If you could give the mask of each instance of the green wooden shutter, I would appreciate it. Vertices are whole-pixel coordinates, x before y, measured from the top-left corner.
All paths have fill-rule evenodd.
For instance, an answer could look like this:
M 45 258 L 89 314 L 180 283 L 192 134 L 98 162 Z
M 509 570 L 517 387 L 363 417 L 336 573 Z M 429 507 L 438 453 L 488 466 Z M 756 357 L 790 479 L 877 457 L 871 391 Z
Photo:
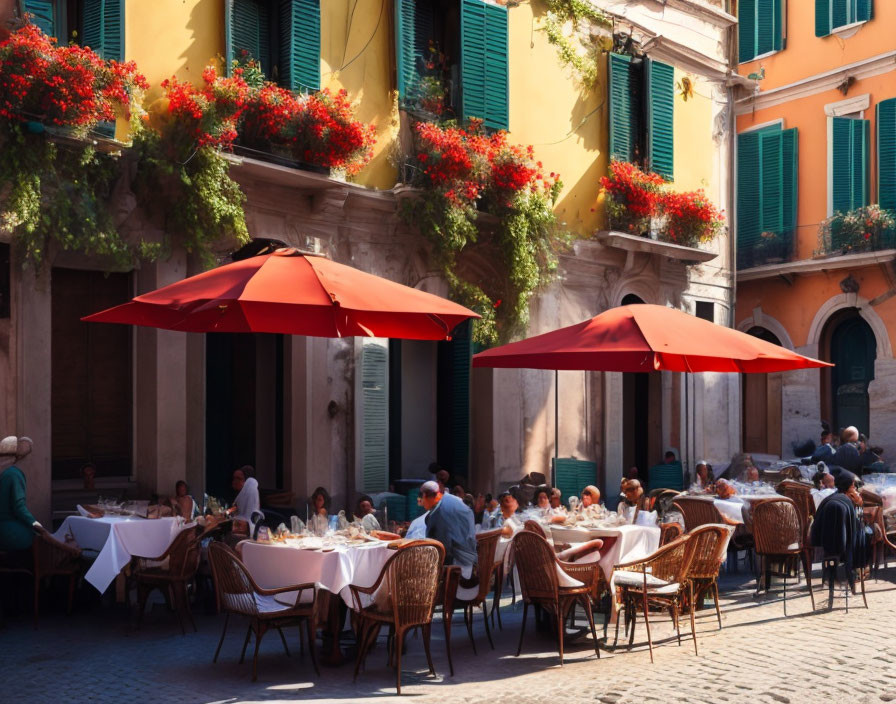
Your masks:
M 53 37 L 57 36 L 58 30 L 56 26 L 56 11 L 55 0 L 25 0 L 24 5 L 24 12 L 32 15 L 31 22 L 40 28 L 43 33 L 49 36 Z
M 855 0 L 855 12 L 854 21 L 868 21 L 872 19 L 873 15 L 873 4 L 872 0 Z
M 760 215 L 761 199 L 760 132 L 749 132 L 737 135 L 737 238 L 738 266 L 747 265 L 750 260 L 750 252 L 758 241 L 762 232 Z
M 750 60 L 757 55 L 755 38 L 756 28 L 756 6 L 757 0 L 741 0 L 738 4 L 738 53 L 740 62 L 745 62 Z
M 815 35 L 819 37 L 830 35 L 832 26 L 831 21 L 831 4 L 832 0 L 815 0 Z
M 123 0 L 84 0 L 81 39 L 82 45 L 88 46 L 105 59 L 121 61 L 124 59 L 124 17 Z
M 387 380 L 388 352 L 385 346 L 375 343 L 367 343 L 362 345 L 361 356 L 361 397 L 362 411 L 361 448 L 362 491 L 369 492 L 385 491 L 388 486 L 388 388 Z
M 434 15 L 433 4 L 427 0 L 395 0 L 395 18 L 397 85 L 400 101 L 405 102 L 415 99 L 418 81 L 425 71 L 425 66 L 429 58 L 429 43 L 434 37 Z
M 482 119 L 486 127 L 497 129 L 507 129 L 509 124 L 508 89 L 507 11 L 505 7 L 489 4 L 479 0 L 461 0 L 461 72 L 462 112 L 465 120 L 473 117 Z
M 850 16 L 852 15 L 852 7 L 854 0 L 831 0 L 831 29 L 843 26 L 851 22 Z
M 648 145 L 649 165 L 651 170 L 671 181 L 674 175 L 674 71 L 673 66 L 656 61 L 650 60 L 647 67 L 648 83 Z
M 637 140 L 636 117 L 637 111 L 632 99 L 634 78 L 630 56 L 611 53 L 609 57 L 609 94 L 610 98 L 609 115 L 609 137 L 611 158 L 623 161 L 634 161 L 635 144 Z
M 246 52 L 259 62 L 262 70 L 266 75 L 270 75 L 270 18 L 267 3 L 256 0 L 227 0 L 225 6 L 226 71 L 229 73 L 232 61 L 241 58 L 242 53 Z
M 832 117 L 831 143 L 832 205 L 834 211 L 843 213 L 868 204 L 868 147 L 870 124 L 868 120 L 857 120 L 846 118 Z
M 881 207 L 890 210 L 896 210 L 896 97 L 877 103 L 877 157 L 878 179 L 878 201 Z
M 868 158 L 870 142 L 870 120 L 852 120 L 852 141 L 851 145 L 852 155 L 852 186 L 851 190 L 852 200 L 852 209 L 869 205 L 869 169 Z
M 315 91 L 320 89 L 320 7 L 319 0 L 281 0 L 280 13 L 280 84 L 293 91 Z
M 761 220 L 761 231 L 768 232 L 782 233 L 784 229 L 783 204 L 784 171 L 783 166 L 783 149 L 782 132 L 770 132 L 759 132 L 760 144 L 761 196 L 760 216 Z
M 772 12 L 775 25 L 773 46 L 773 50 L 779 51 L 784 48 L 784 38 L 783 34 L 784 18 L 784 13 L 783 0 L 774 0 Z
M 782 234 L 791 234 L 795 233 L 798 220 L 798 132 L 796 127 L 781 132 L 782 148 L 782 221 L 783 225 Z
M 775 0 L 756 0 L 756 9 L 757 13 L 756 22 L 756 30 L 755 55 L 760 55 L 768 53 L 775 50 L 777 42 L 776 39 L 777 30 L 780 26 L 780 20 L 776 20 L 775 15 Z
M 450 450 L 452 472 L 469 477 L 470 422 L 470 391 L 472 348 L 471 337 L 472 321 L 466 321 L 455 328 L 452 335 L 451 346 L 451 439 Z

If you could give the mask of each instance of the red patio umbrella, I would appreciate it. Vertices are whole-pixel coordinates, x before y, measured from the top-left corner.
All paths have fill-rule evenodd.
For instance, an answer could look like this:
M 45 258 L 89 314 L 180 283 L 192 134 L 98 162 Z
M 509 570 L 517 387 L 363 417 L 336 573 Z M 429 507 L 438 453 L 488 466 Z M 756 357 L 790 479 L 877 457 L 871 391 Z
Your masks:
M 443 298 L 317 256 L 302 254 L 293 249 L 280 249 L 270 254 L 257 256 L 225 265 L 136 297 L 129 302 L 85 317 L 84 321 L 129 324 L 189 332 L 254 332 L 326 337 L 364 336 L 427 340 L 447 340 L 454 327 L 467 319 L 480 317 L 471 310 Z
M 658 370 L 682 372 L 726 372 L 765 373 L 828 366 L 832 364 L 801 355 L 753 336 L 696 317 L 676 309 L 650 304 L 633 304 L 610 309 L 589 320 L 527 339 L 484 351 L 473 357 L 472 367 L 514 368 L 632 372 L 648 372 Z M 557 431 L 557 387 L 555 383 L 555 438 Z M 558 453 L 555 439 L 555 459 Z

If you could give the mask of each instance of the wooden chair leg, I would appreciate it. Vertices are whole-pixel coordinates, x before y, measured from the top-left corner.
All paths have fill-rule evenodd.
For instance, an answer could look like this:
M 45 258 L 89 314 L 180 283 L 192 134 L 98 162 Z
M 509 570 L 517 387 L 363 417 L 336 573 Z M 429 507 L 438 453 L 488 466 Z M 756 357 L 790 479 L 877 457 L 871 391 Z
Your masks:
M 586 596 L 584 600 L 584 607 L 591 631 L 594 642 L 595 653 L 600 660 L 600 654 L 599 643 L 596 634 L 593 615 L 593 611 L 590 598 Z
M 308 618 L 306 621 L 306 626 L 309 650 L 315 672 L 319 678 L 320 672 L 315 644 L 315 622 L 313 618 Z
M 718 585 L 715 579 L 712 584 L 714 601 L 717 618 L 719 626 L 719 630 L 723 629 L 722 628 L 721 615 L 720 611 L 719 596 Z M 814 596 L 813 598 L 813 611 L 814 609 Z M 811 582 L 810 584 L 810 595 L 811 593 Z
M 242 664 L 244 661 L 245 652 L 249 642 L 250 636 L 252 632 L 252 626 L 251 622 L 247 629 L 247 631 L 240 657 L 239 664 Z
M 401 657 L 402 653 L 404 636 L 405 634 L 403 630 L 398 630 L 395 636 L 395 650 L 397 667 L 396 665 L 396 682 L 397 694 L 401 695 Z
M 449 666 L 449 670 L 451 677 L 454 674 L 450 643 L 451 637 L 451 627 L 453 615 L 453 611 L 447 609 L 446 611 L 443 605 L 443 626 L 445 637 L 446 650 Z
M 431 629 L 431 623 L 428 623 L 423 626 L 423 642 L 425 654 L 431 675 L 435 677 L 436 673 L 431 655 L 430 643 Z M 487 614 L 486 616 L 486 623 L 487 621 Z
M 266 628 L 263 624 L 258 624 L 255 643 L 253 662 L 253 671 L 252 680 L 253 682 L 257 681 L 257 666 L 260 644 Z
M 282 643 L 287 656 L 287 657 L 291 657 L 290 651 L 289 651 L 287 643 L 281 627 L 277 627 L 278 632 L 281 638 Z
M 181 599 L 182 605 L 186 615 L 192 627 L 194 632 L 198 632 L 192 613 L 186 582 L 180 583 L 181 595 L 182 593 Z
M 73 573 L 69 575 L 69 587 L 68 592 L 67 611 L 67 615 L 72 615 L 74 593 L 75 589 L 76 581 L 76 575 Z
M 523 615 L 522 619 L 518 649 L 516 654 L 517 658 L 520 655 L 522 646 L 526 622 L 527 618 L 528 606 L 528 602 L 525 600 L 523 600 Z
M 492 650 L 496 649 L 495 648 L 490 631 L 488 619 L 488 615 L 485 600 L 481 604 L 483 615 L 485 628 L 488 640 Z
M 865 608 L 868 609 L 865 587 L 864 568 L 860 573 L 860 580 L 861 592 Z
M 655 662 L 653 659 L 652 640 L 649 622 L 649 607 L 646 589 L 643 593 L 643 605 L 645 624 L 647 634 L 651 663 Z M 693 609 L 691 612 L 692 623 L 693 625 Z M 634 626 L 633 624 L 632 638 L 634 634 Z
M 695 651 L 695 655 L 698 655 L 697 646 L 696 634 L 694 612 L 692 608 L 690 611 L 690 620 L 691 624 L 692 636 L 694 644 Z M 691 597 L 691 601 L 693 601 L 693 585 L 689 584 L 690 595 Z
M 369 640 L 370 632 L 373 628 L 373 624 L 369 624 L 363 619 L 361 619 L 358 628 L 358 649 L 354 674 L 354 681 L 356 681 L 361 667 L 366 657 L 367 652 L 369 648 Z
M 40 582 L 39 577 L 35 573 L 34 583 L 33 606 L 33 626 L 35 630 L 38 628 L 39 612 L 39 604 Z
M 213 659 L 213 663 L 216 663 L 218 656 L 224 640 L 228 625 L 230 613 L 228 612 L 225 616 L 225 620 L 224 625 L 220 639 L 216 650 Z
M 558 647 L 560 663 L 561 668 L 563 666 L 564 650 L 564 635 L 566 611 L 558 600 L 556 607 L 556 619 L 557 629 Z
M 477 655 L 476 647 L 473 632 L 473 628 L 472 619 L 473 621 L 472 607 L 465 605 L 464 608 L 464 619 L 474 654 Z

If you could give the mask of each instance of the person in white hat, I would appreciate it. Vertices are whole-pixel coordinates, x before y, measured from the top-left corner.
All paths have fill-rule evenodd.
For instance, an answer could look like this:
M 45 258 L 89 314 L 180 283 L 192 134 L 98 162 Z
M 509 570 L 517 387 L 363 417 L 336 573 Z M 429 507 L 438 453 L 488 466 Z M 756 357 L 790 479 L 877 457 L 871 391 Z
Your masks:
M 0 550 L 15 551 L 30 550 L 35 532 L 45 530 L 28 509 L 26 503 L 26 477 L 16 463 L 31 453 L 33 444 L 30 438 L 9 436 L 0 441 L 0 467 L 5 467 L 0 477 Z

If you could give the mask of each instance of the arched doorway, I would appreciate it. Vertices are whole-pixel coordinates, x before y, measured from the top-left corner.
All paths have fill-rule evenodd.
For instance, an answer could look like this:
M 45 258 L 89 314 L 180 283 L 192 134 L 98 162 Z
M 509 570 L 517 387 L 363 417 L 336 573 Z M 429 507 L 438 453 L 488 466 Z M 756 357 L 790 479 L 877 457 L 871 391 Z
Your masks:
M 638 467 L 640 480 L 646 484 L 648 467 L 662 460 L 661 433 L 661 376 L 659 372 L 647 373 L 623 373 L 623 453 L 624 471 L 633 466 Z M 643 300 L 635 294 L 629 293 L 622 298 L 621 305 L 644 304 Z M 614 487 L 608 487 L 608 491 L 612 491 Z
M 870 420 L 868 386 L 874 378 L 874 366 L 876 358 L 876 340 L 870 325 L 861 317 L 856 309 L 848 309 L 833 317 L 826 326 L 823 340 L 829 353 L 828 358 L 835 366 L 827 371 L 822 398 L 823 406 L 829 410 L 833 428 L 837 429 L 852 425 L 858 428 L 860 432 L 870 435 Z
M 782 373 L 742 374 L 742 436 L 743 450 L 749 453 L 768 454 L 780 456 L 782 452 Z M 778 345 L 782 344 L 777 336 L 765 328 L 756 326 L 746 332 L 763 340 Z

